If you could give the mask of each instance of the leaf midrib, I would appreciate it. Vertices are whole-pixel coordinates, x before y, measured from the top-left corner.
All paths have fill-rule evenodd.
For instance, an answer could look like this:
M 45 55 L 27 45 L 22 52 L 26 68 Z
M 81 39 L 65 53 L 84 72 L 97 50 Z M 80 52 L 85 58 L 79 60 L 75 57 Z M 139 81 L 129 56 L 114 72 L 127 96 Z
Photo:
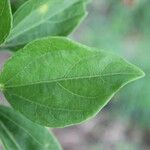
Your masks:
M 5 90 L 6 88 L 10 88 L 21 87 L 34 85 L 39 84 L 49 84 L 58 82 L 62 81 L 75 80 L 87 79 L 94 78 L 106 77 L 107 75 L 109 77 L 110 76 L 125 75 L 138 75 L 135 73 L 125 73 L 117 72 L 119 73 L 105 74 L 101 75 L 89 76 L 82 76 L 78 77 L 66 78 L 59 78 L 54 80 L 46 81 L 33 82 L 32 84 L 32 82 L 28 84 L 23 84 L 10 86 L 4 85 Z

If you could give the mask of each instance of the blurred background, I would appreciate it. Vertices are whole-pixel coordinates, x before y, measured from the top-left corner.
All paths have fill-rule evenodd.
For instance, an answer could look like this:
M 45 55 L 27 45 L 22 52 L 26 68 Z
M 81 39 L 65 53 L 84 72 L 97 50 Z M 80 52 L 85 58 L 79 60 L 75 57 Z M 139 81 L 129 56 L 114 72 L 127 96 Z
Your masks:
M 89 14 L 82 24 L 80 26 L 71 36 L 75 40 L 92 47 L 96 47 L 104 50 L 113 52 L 125 58 L 143 69 L 146 73 L 146 77 L 130 84 L 123 88 L 103 110 L 93 119 L 81 125 L 70 127 L 63 129 L 52 129 L 65 150 L 150 150 L 150 0 L 92 0 L 88 7 Z M 2 52 L 0 54 L 0 68 L 5 61 L 4 60 L 10 56 L 10 53 Z M 0 95 L 0 103 L 4 103 L 2 100 L 4 96 Z

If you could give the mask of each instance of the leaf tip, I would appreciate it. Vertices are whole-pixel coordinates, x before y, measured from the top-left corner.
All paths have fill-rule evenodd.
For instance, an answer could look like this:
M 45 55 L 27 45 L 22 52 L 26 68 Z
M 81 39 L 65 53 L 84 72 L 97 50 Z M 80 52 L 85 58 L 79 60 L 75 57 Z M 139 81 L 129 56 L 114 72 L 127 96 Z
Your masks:
M 144 71 L 140 69 L 140 78 L 142 78 L 146 76 L 145 72 Z
M 136 72 L 136 75 L 135 80 L 145 77 L 145 72 L 139 68 L 137 67 L 135 68 Z
M 138 67 L 133 65 L 133 71 L 134 73 L 131 80 L 128 82 L 130 82 L 143 78 L 145 76 L 145 72 Z

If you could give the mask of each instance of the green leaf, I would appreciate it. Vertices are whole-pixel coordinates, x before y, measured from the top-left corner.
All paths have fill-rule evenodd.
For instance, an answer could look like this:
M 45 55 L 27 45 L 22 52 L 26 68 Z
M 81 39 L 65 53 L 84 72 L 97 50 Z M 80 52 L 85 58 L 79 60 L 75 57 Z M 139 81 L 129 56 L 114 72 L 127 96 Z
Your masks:
M 0 0 L 0 45 L 4 42 L 9 33 L 11 28 L 12 18 L 11 13 L 10 4 L 9 0 Z
M 5 65 L 0 77 L 0 82 L 5 96 L 12 106 L 30 119 L 45 126 L 56 127 L 62 127 L 74 124 L 79 123 L 95 115 L 99 110 L 103 108 L 110 99 L 121 87 L 130 82 L 144 76 L 144 73 L 138 68 L 119 57 L 107 52 L 93 49 L 79 44 L 65 38 L 51 37 L 32 42 L 14 55 Z
M 88 0 L 36 0 L 29 0 L 24 4 L 20 7 L 14 15 L 14 19 L 13 28 L 11 33 L 7 41 L 6 46 L 11 47 L 21 46 L 33 40 L 37 39 L 51 35 L 52 36 L 57 35 L 61 36 L 65 36 L 69 34 L 81 21 L 85 16 L 87 14 L 85 9 L 85 5 L 87 1 Z
M 18 1 L 14 0 L 11 0 L 11 6 L 13 13 L 24 3 L 28 0 L 16 0 Z
M 41 126 L 34 123 L 27 119 L 19 113 L 14 111 L 13 109 L 2 106 L 0 106 L 0 138 L 6 150 L 59 150 L 61 149 L 60 146 L 54 136 L 45 128 Z

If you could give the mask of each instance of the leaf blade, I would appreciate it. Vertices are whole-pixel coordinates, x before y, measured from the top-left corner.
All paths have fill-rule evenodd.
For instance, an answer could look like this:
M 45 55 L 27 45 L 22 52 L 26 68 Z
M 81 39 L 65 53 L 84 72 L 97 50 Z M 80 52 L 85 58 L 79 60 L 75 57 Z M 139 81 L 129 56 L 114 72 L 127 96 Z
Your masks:
M 11 13 L 10 2 L 7 0 L 1 0 L 0 3 L 0 46 L 3 42 L 4 44 L 4 42 L 6 38 L 9 34 L 11 28 L 12 22 L 12 17 Z
M 48 36 L 55 36 L 53 35 L 65 36 L 72 32 L 80 23 L 85 17 L 87 13 L 85 9 L 86 1 L 88 0 L 71 0 L 73 1 L 67 0 L 55 0 L 57 1 L 46 0 L 42 1 L 38 0 L 30 0 L 23 4 L 14 15 L 14 21 L 13 25 L 14 27 L 7 41 L 6 46 L 9 47 L 14 47 L 22 45 L 24 45 L 29 42 L 33 40 Z
M 11 0 L 11 6 L 13 14 L 21 5 L 22 5 L 27 1 L 25 0 L 19 0 L 15 1 Z
M 104 51 L 95 50 L 74 42 L 65 38 L 51 37 L 35 41 L 28 45 L 15 55 L 5 66 L 0 78 L 1 83 L 4 85 L 4 94 L 14 108 L 20 111 L 30 119 L 47 126 L 56 127 L 62 127 L 79 123 L 92 117 L 101 109 L 105 106 L 112 96 L 122 87 L 128 83 L 144 76 L 143 72 L 138 68 L 119 57 Z M 29 106 L 32 111 L 27 111 Z M 15 67 L 11 69 L 13 65 Z
M 26 150 L 30 149 L 45 150 L 59 150 L 61 149 L 56 139 L 54 138 L 52 134 L 51 134 L 43 127 L 33 123 L 20 114 L 14 111 L 13 109 L 2 106 L 0 106 L 0 128 L 1 126 L 0 132 L 0 136 L 5 148 L 9 150 L 9 149 L 18 150 Z

